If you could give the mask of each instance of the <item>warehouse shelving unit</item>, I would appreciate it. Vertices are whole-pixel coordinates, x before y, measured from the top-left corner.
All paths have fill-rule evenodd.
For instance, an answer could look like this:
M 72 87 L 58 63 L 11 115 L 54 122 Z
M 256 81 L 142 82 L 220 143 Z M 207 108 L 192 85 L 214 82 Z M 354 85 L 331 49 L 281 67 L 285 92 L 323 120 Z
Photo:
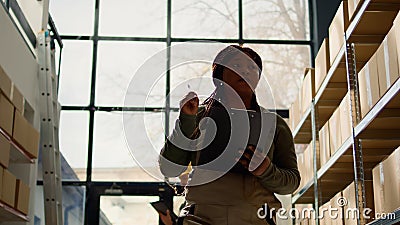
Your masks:
M 0 223 L 3 222 L 28 222 L 30 218 L 17 210 L 4 204 L 5 203 L 0 202 Z
M 361 212 L 366 206 L 364 180 L 372 180 L 372 168 L 393 152 L 400 144 L 400 78 L 395 82 L 363 118 L 361 118 L 359 96 L 357 71 L 362 68 L 375 52 L 389 30 L 397 13 L 382 19 L 383 24 L 372 31 L 373 35 L 366 35 L 364 28 L 373 18 L 371 13 L 380 11 L 397 12 L 400 8 L 399 2 L 394 0 L 365 0 L 360 3 L 350 22 L 349 26 L 344 35 L 345 41 L 314 98 L 311 107 L 300 121 L 293 133 L 295 144 L 307 144 L 311 142 L 313 146 L 314 164 L 314 178 L 309 181 L 296 193 L 292 197 L 292 204 L 313 204 L 317 217 L 319 207 L 328 201 L 352 182 L 355 182 L 357 207 Z M 348 91 L 350 95 L 350 99 L 352 119 L 352 136 L 346 139 L 341 146 L 323 166 L 319 165 L 319 143 L 318 131 L 328 120 Z M 394 212 L 394 218 L 378 219 L 368 224 L 394 224 L 400 221 L 400 214 L 399 209 Z M 366 220 L 362 218 L 357 221 L 358 225 L 366 224 Z M 362 54 L 357 54 L 358 49 L 362 49 Z M 317 120 L 312 124 L 313 116 Z M 320 224 L 317 219 L 316 224 Z

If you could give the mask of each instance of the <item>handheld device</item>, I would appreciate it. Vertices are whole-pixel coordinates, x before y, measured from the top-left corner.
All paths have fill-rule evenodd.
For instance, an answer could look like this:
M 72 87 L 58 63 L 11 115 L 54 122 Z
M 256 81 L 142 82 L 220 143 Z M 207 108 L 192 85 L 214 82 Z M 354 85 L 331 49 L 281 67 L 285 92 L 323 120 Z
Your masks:
M 170 212 L 170 215 L 173 221 L 177 221 L 175 220 L 179 217 L 172 211 L 174 210 L 170 210 L 163 201 L 155 201 L 157 202 L 152 202 L 150 203 L 155 210 L 165 215 L 167 215 L 167 210 L 171 211 Z

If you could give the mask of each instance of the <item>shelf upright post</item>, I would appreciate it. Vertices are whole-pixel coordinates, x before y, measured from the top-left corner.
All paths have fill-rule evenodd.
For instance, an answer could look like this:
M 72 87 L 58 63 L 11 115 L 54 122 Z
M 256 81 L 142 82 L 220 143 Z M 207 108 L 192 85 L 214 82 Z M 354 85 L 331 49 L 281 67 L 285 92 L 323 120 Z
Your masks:
M 51 56 L 49 32 L 47 30 L 39 33 L 37 40 L 38 45 L 37 48 L 38 53 L 39 75 L 40 105 L 40 118 L 41 122 L 40 139 L 40 144 L 43 172 L 43 184 L 45 212 L 45 225 L 63 225 L 62 199 L 61 168 L 58 133 L 60 106 L 58 102 L 57 91 L 57 79 L 55 75 L 52 60 L 55 58 Z
M 317 173 L 319 165 L 318 166 L 319 158 L 319 145 L 318 128 L 317 123 L 318 113 L 316 109 L 315 99 L 313 99 L 311 105 L 311 126 L 312 138 L 313 160 L 313 170 L 314 192 L 314 203 L 313 203 L 315 211 L 315 215 L 316 225 L 319 225 L 319 207 L 321 203 L 321 198 L 320 194 L 319 183 Z
M 366 206 L 365 188 L 364 179 L 363 152 L 362 151 L 361 140 L 357 138 L 355 132 L 355 128 L 361 119 L 360 112 L 359 92 L 358 85 L 358 78 L 356 64 L 356 59 L 354 43 L 349 43 L 349 37 L 345 36 L 345 40 L 346 45 L 345 50 L 346 68 L 347 74 L 347 82 L 348 90 L 350 94 L 350 104 L 351 122 L 353 143 L 352 148 L 354 176 L 356 206 L 358 210 L 357 225 L 366 225 L 366 220 L 362 215 Z

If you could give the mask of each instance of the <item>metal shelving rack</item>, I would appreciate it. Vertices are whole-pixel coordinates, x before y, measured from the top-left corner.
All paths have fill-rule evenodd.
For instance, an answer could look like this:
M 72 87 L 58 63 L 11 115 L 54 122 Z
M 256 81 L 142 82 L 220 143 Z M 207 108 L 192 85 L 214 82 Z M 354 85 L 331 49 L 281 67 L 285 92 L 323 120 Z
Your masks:
M 357 70 L 362 68 L 375 52 L 389 30 L 382 30 L 390 24 L 385 24 L 380 28 L 382 33 L 375 35 L 363 35 L 359 28 L 368 21 L 368 11 L 400 11 L 400 1 L 388 0 L 365 0 L 358 4 L 357 11 L 351 20 L 348 28 L 344 34 L 345 42 L 331 66 L 320 88 L 313 99 L 310 110 L 308 109 L 293 133 L 295 144 L 307 144 L 311 142 L 313 149 L 314 177 L 292 196 L 292 205 L 299 204 L 312 204 L 318 217 L 319 207 L 354 181 L 356 190 L 356 206 L 361 212 L 366 206 L 366 202 L 364 180 L 372 180 L 372 168 L 393 152 L 400 144 L 400 85 L 400 78 L 398 78 L 367 114 L 361 119 Z M 330 158 L 324 165 L 319 165 L 319 143 L 318 131 L 328 120 L 340 103 L 348 91 L 350 95 L 352 134 Z M 367 224 L 394 224 L 400 221 L 400 208 L 393 212 L 394 218 L 389 218 L 375 220 Z M 369 51 L 364 51 L 363 55 L 357 54 L 357 49 L 367 47 Z M 364 225 L 368 222 L 361 218 L 357 220 L 357 225 Z M 342 74 L 345 69 L 345 78 Z M 319 225 L 319 219 L 315 223 Z

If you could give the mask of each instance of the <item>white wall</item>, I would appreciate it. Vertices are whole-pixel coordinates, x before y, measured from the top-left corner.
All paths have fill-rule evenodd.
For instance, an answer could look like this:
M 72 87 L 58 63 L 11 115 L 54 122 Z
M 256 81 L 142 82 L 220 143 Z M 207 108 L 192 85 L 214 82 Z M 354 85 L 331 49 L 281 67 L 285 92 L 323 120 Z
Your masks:
M 0 5 L 0 22 L 1 26 L 0 43 L 0 64 L 6 74 L 10 77 L 12 81 L 25 97 L 26 101 L 35 112 L 34 117 L 33 115 L 35 128 L 39 129 L 39 105 L 38 64 L 36 59 L 30 50 L 17 28 L 13 23 L 5 8 Z M 10 164 L 10 171 L 19 178 L 29 183 L 31 189 L 30 204 L 30 211 L 29 216 L 32 220 L 29 224 L 33 225 L 34 212 L 35 206 L 35 197 L 36 177 L 37 163 L 33 164 Z M 14 224 L 25 224 L 23 223 L 11 223 Z M 2 223 L 5 224 L 12 224 L 10 223 Z

